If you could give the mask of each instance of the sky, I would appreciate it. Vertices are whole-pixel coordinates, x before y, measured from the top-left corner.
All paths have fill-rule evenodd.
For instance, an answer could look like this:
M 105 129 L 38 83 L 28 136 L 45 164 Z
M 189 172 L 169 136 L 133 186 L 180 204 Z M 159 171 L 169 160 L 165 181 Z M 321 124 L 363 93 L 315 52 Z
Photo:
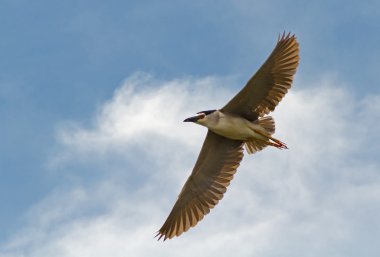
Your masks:
M 380 1 L 210 1 L 93 1 L 1 0 L 0 5 L 0 245 L 0 257 L 89 256 L 191 256 L 196 255 L 241 256 L 377 256 L 380 249 L 380 162 L 378 156 L 380 149 L 380 80 L 378 73 L 380 66 Z M 246 155 L 223 200 L 198 225 L 179 237 L 165 242 L 157 242 L 153 237 L 166 218 L 198 155 L 206 131 L 203 127 L 181 122 L 201 110 L 220 108 L 238 91 L 265 60 L 275 45 L 278 34 L 284 31 L 295 33 L 300 45 L 300 64 L 291 90 L 272 114 L 276 121 L 276 137 L 287 143 L 289 150 L 268 149 L 251 156 Z

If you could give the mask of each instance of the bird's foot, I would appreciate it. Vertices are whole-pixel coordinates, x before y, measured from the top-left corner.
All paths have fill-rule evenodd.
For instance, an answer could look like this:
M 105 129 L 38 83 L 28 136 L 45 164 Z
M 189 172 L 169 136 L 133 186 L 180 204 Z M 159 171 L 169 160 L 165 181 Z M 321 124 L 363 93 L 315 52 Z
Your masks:
M 283 142 L 279 140 L 272 137 L 271 140 L 274 141 L 273 146 L 281 150 L 284 149 L 288 149 L 287 145 Z

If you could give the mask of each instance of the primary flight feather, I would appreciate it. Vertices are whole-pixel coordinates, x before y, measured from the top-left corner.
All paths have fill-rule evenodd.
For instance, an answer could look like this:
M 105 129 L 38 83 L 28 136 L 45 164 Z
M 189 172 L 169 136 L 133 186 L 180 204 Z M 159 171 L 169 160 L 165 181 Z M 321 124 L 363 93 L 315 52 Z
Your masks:
M 180 235 L 191 227 L 195 226 L 223 197 L 243 157 L 244 146 L 249 154 L 259 151 L 268 146 L 273 146 L 280 149 L 287 149 L 286 145 L 279 140 L 272 137 L 275 131 L 275 126 L 273 118 L 265 115 L 274 110 L 290 88 L 299 62 L 299 45 L 295 36 L 285 33 L 280 36 L 274 49 L 266 61 L 248 82 L 245 87 L 220 110 L 212 110 L 200 112 L 196 116 L 188 118 L 184 122 L 193 122 L 208 128 L 208 132 L 193 170 L 183 187 L 175 204 L 165 222 L 156 235 L 160 239 L 166 240 Z

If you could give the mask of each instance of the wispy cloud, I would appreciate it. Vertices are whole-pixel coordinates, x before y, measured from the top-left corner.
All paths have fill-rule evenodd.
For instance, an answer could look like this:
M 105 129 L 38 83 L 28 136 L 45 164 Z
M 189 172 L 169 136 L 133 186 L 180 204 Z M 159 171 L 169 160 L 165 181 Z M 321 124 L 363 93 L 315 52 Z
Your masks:
M 52 167 L 63 169 L 79 161 L 89 166 L 102 163 L 101 168 L 105 176 L 88 184 L 81 184 L 65 189 L 58 189 L 29 212 L 25 228 L 17 233 L 4 244 L 0 256 L 152 256 L 183 256 L 204 255 L 233 256 L 238 251 L 240 256 L 376 256 L 380 225 L 380 189 L 379 162 L 370 151 L 379 150 L 379 137 L 373 133 L 380 125 L 379 113 L 380 103 L 377 95 L 357 100 L 337 82 L 330 78 L 321 79 L 307 90 L 291 90 L 274 114 L 277 124 L 277 137 L 289 144 L 290 150 L 267 149 L 253 156 L 246 156 L 225 198 L 201 223 L 180 237 L 164 243 L 155 241 L 152 237 L 166 217 L 182 185 L 189 174 L 204 137 L 205 129 L 195 125 L 183 124 L 181 120 L 198 111 L 221 106 L 236 92 L 225 90 L 226 78 L 189 78 L 160 81 L 146 74 L 137 74 L 127 79 L 110 100 L 97 109 L 93 124 L 87 128 L 74 122 L 62 124 L 57 134 L 61 149 L 52 162 Z

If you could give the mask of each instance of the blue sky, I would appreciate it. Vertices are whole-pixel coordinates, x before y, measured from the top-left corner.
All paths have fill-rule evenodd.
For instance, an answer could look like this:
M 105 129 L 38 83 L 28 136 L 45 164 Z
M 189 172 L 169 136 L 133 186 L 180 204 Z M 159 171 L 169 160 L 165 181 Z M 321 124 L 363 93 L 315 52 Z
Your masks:
M 99 245 L 98 254 L 114 248 L 113 256 L 129 253 L 142 257 L 150 252 L 165 254 L 177 252 L 187 244 L 195 241 L 195 252 L 203 250 L 196 245 L 212 235 L 210 243 L 232 241 L 232 245 L 241 248 L 246 256 L 295 256 L 304 249 L 313 249 L 309 256 L 375 256 L 379 239 L 380 220 L 376 217 L 380 204 L 380 164 L 377 157 L 380 141 L 377 130 L 380 116 L 379 70 L 380 66 L 380 6 L 378 1 L 95 1 L 50 1 L 2 0 L 0 4 L 0 125 L 0 256 L 47 256 L 53 252 L 57 256 L 95 256 L 90 249 L 75 247 L 75 242 L 97 243 L 103 241 L 100 234 L 87 242 L 83 231 L 97 235 L 96 231 L 103 231 L 109 245 Z M 194 229 L 164 248 L 148 241 L 164 220 L 197 155 L 205 130 L 182 125 L 183 118 L 200 110 L 220 107 L 242 86 L 273 49 L 278 33 L 285 30 L 296 34 L 301 46 L 301 60 L 293 89 L 275 113 L 279 136 L 291 147 L 287 153 L 268 149 L 253 157 L 245 158 L 240 173 L 251 174 L 238 176 L 222 203 Z M 126 246 L 121 243 L 131 235 L 139 236 L 138 244 Z M 221 255 L 218 248 L 207 244 L 205 251 Z M 169 147 L 182 150 L 173 157 Z M 155 123 L 155 129 L 145 128 L 149 121 Z M 215 221 L 224 220 L 225 224 L 215 228 Z M 231 230 L 237 238 L 224 238 Z M 268 247 L 271 241 L 278 242 L 277 247 Z M 255 248 L 249 247 L 251 239 L 257 243 Z M 231 219 L 237 215 L 244 215 L 239 221 Z M 273 160 L 284 166 L 273 167 Z M 253 230 L 248 232 L 244 228 L 248 224 Z M 305 138 L 298 139 L 297 129 Z M 301 161 L 295 157 L 304 154 Z

